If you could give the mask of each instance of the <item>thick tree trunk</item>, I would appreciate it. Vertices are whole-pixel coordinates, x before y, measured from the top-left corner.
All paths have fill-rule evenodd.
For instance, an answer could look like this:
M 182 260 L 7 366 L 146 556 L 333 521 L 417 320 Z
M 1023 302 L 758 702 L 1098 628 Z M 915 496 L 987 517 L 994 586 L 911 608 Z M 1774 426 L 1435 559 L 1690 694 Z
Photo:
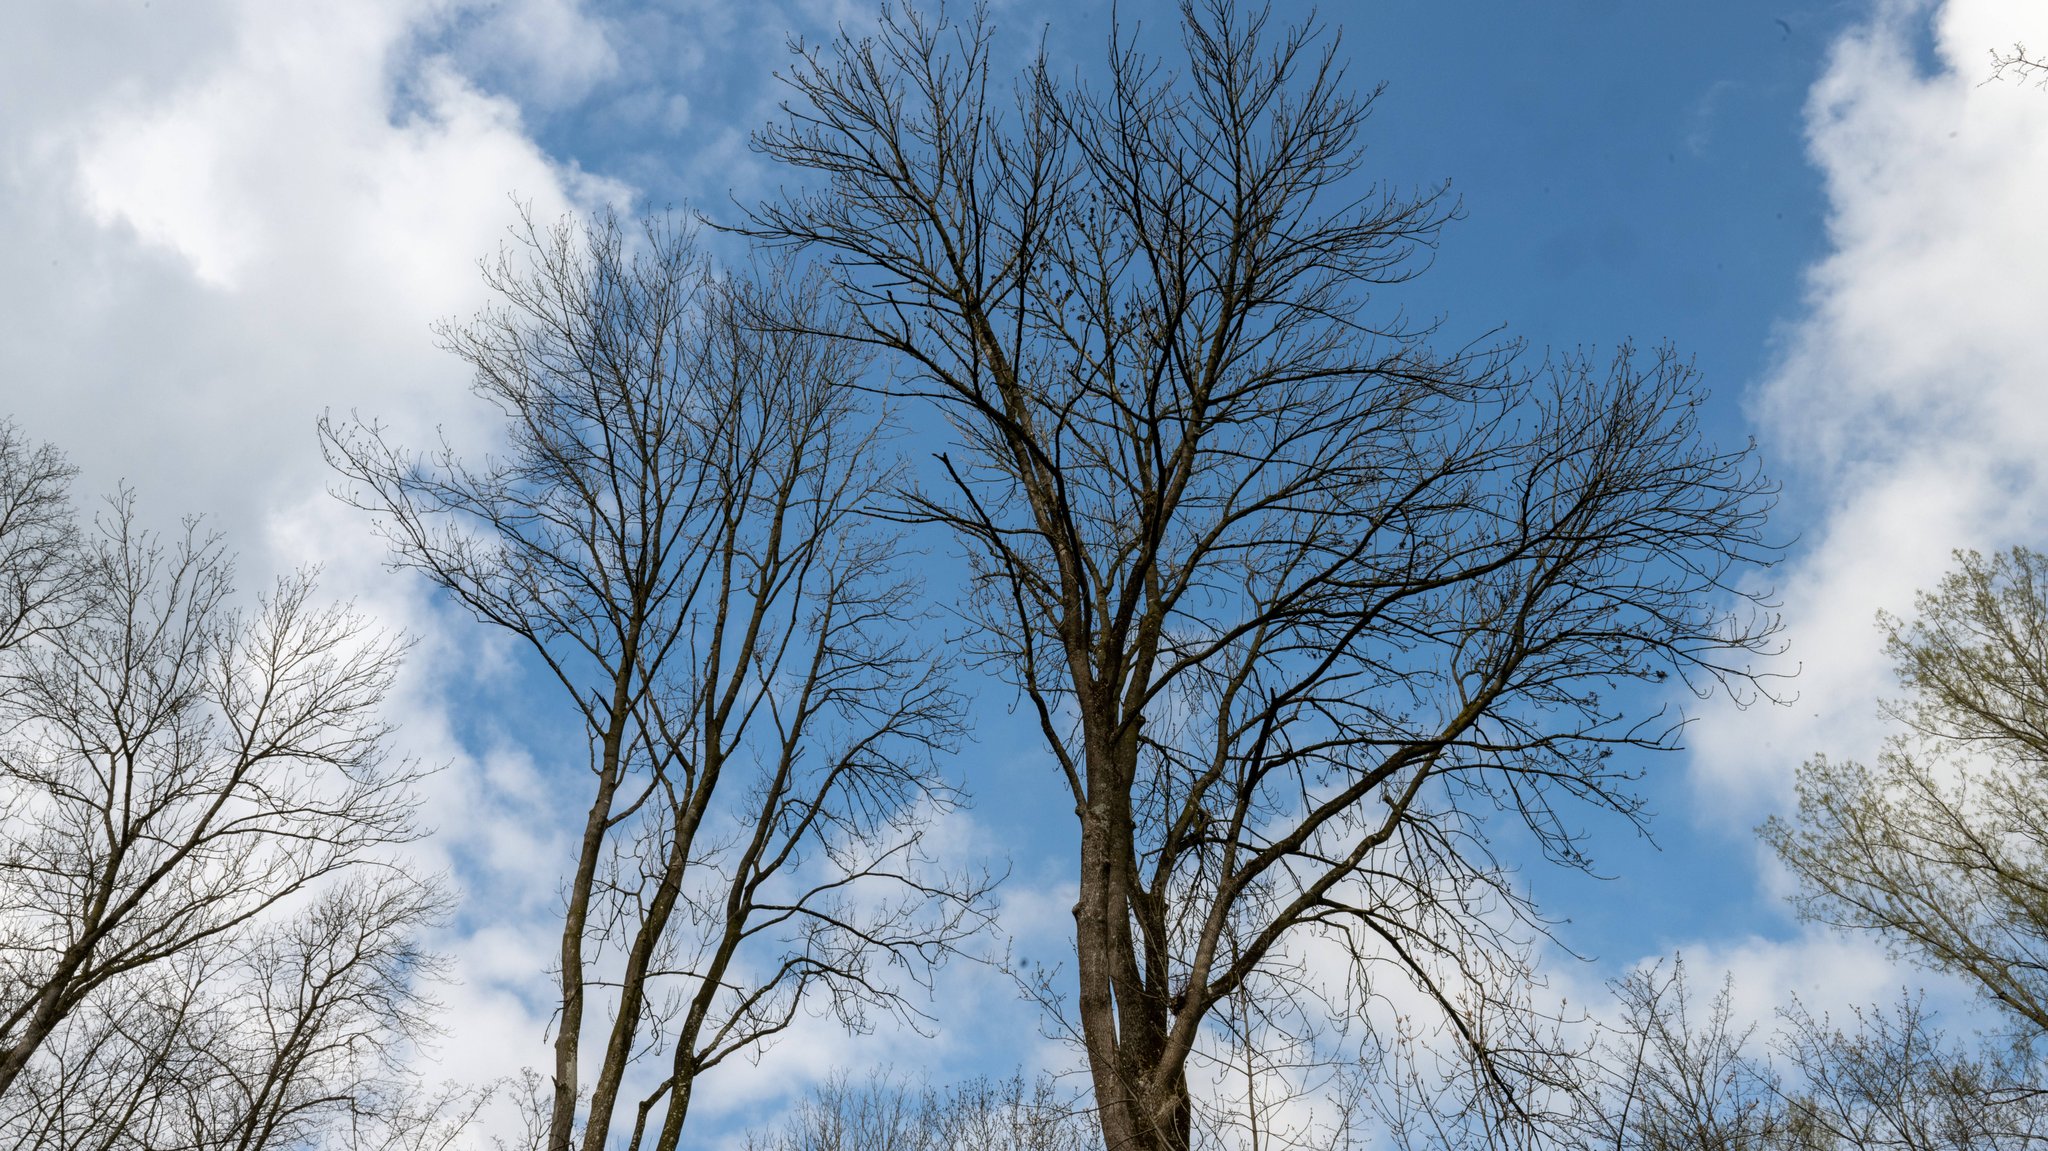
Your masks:
M 1105 1147 L 1110 1151 L 1187 1151 L 1191 1143 L 1191 1110 L 1182 1060 L 1170 1058 L 1167 1043 L 1170 1021 L 1166 972 L 1133 931 L 1133 915 L 1148 912 L 1135 870 L 1131 791 L 1135 779 L 1138 742 L 1135 726 L 1111 736 L 1112 722 L 1097 716 L 1083 721 L 1089 795 L 1082 817 L 1079 897 L 1075 906 L 1079 1011 Z
M 1078 1005 L 1105 1146 L 1110 1151 L 1187 1151 L 1191 1143 L 1191 1107 L 1183 1060 L 1171 1058 L 1166 1041 L 1169 1021 L 1160 988 L 1137 986 L 1117 975 L 1119 968 L 1135 969 L 1138 957 L 1131 953 L 1127 903 L 1113 878 L 1119 869 L 1106 861 L 1098 841 L 1112 838 L 1099 828 L 1083 831 L 1081 896 L 1076 906 L 1077 967 L 1081 985 Z
M 96 921 L 89 921 L 85 937 L 68 946 L 36 997 L 33 1009 L 28 1013 L 16 1042 L 0 1053 L 0 1098 L 4 1098 L 36 1053 L 64 1019 L 68 1011 L 64 991 L 86 965 L 99 930 Z
M 25 1069 L 29 1061 L 54 1030 L 63 1015 L 57 1006 L 58 998 L 53 987 L 43 997 L 37 1008 L 25 1025 L 18 1041 L 0 1054 L 0 1098 L 4 1098 L 12 1085 Z
M 1104 1142 L 1109 1151 L 1139 1151 L 1153 1146 L 1142 1139 L 1131 1087 L 1119 1073 L 1117 1022 L 1111 981 L 1113 933 L 1111 929 L 1112 869 L 1109 859 L 1107 818 L 1099 790 L 1094 789 L 1082 819 L 1078 900 L 1075 906 L 1078 992 L 1077 1004 Z

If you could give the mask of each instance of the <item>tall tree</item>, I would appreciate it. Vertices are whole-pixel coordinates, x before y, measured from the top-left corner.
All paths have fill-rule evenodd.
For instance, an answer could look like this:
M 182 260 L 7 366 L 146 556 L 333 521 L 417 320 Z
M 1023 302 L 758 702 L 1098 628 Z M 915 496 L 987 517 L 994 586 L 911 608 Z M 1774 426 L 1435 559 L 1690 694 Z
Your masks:
M 1497 811 L 1524 827 L 1556 861 L 1584 865 L 1570 802 L 1637 817 L 1629 752 L 1670 746 L 1678 723 L 1625 685 L 1677 674 L 1698 689 L 1749 678 L 1744 658 L 1770 636 L 1769 618 L 1726 613 L 1738 572 L 1765 553 L 1758 536 L 1768 492 L 1748 452 L 1702 442 L 1692 370 L 1670 351 L 1522 366 L 1511 347 L 1441 350 L 1370 294 L 1416 274 L 1453 207 L 1439 192 L 1410 196 L 1363 184 L 1361 134 L 1372 99 L 1347 85 L 1333 38 L 1216 0 L 1183 6 L 1179 54 L 1160 61 L 1118 32 L 1100 85 L 1061 81 L 1043 57 L 1012 84 L 998 74 L 989 24 L 890 8 L 877 32 L 798 50 L 783 118 L 757 136 L 757 149 L 818 182 L 754 209 L 748 231 L 821 257 L 855 313 L 851 338 L 886 352 L 958 433 L 938 481 L 908 493 L 912 512 L 950 527 L 973 555 L 981 654 L 1008 673 L 1034 710 L 1079 820 L 1074 1004 L 1108 1147 L 1185 1149 L 1192 1138 L 1187 1063 L 1220 1007 L 1247 984 L 1261 1000 L 1295 985 L 1343 1004 L 1382 975 L 1412 980 L 1458 1021 L 1511 953 L 1516 894 L 1483 838 Z M 1354 976 L 1292 977 L 1313 939 L 1347 952 Z
M 894 540 L 873 530 L 863 511 L 895 475 L 878 442 L 882 424 L 855 402 L 860 359 L 847 344 L 793 331 L 787 316 L 831 311 L 801 278 L 763 286 L 712 269 L 687 230 L 654 218 L 634 237 L 608 217 L 588 226 L 526 227 L 523 246 L 486 267 L 500 305 L 442 335 L 474 371 L 475 391 L 506 415 L 506 451 L 473 466 L 446 449 L 425 457 L 391 445 L 374 425 L 322 423 L 331 461 L 351 483 L 346 496 L 377 515 L 397 566 L 421 572 L 472 613 L 522 640 L 579 722 L 588 745 L 586 805 L 565 889 L 547 1148 L 676 1147 L 699 1075 L 787 1029 L 807 1003 L 858 1027 L 869 1010 L 914 1011 L 879 964 L 917 975 L 939 961 L 985 912 L 983 880 L 939 872 L 921 848 L 922 820 L 956 802 L 929 758 L 959 730 L 958 704 L 917 630 L 920 607 Z M 658 1056 L 666 1070 L 635 1086 L 628 1071 Z
M 1797 813 L 1767 822 L 1762 833 L 1802 883 L 1795 902 L 1809 918 L 1875 934 L 1910 957 L 1972 981 L 2030 1036 L 2048 1039 L 2048 556 L 2018 548 L 1988 557 L 1972 552 L 1957 553 L 1958 569 L 1917 600 L 1915 619 L 1880 616 L 1906 697 L 1884 707 L 1906 729 L 1881 752 L 1876 768 L 1818 757 L 1800 768 Z

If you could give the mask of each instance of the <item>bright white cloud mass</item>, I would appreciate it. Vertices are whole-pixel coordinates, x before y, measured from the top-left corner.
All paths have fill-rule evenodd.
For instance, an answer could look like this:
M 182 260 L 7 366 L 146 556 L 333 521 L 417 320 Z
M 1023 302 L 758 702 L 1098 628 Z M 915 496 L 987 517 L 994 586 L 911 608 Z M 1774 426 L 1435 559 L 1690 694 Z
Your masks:
M 1786 507 L 1801 537 L 1775 576 L 1796 673 L 1788 706 L 1710 711 L 1691 735 L 1695 793 L 1715 817 L 1749 823 L 1790 804 L 1794 765 L 1815 754 L 1871 761 L 1888 733 L 1877 700 L 1897 695 L 1875 618 L 1880 610 L 1901 614 L 1950 567 L 1952 550 L 2039 546 L 2048 535 L 2048 372 L 2040 358 L 2042 319 L 2048 308 L 2048 214 L 2039 209 L 2048 181 L 2048 113 L 2041 90 L 1986 81 L 1988 50 L 2048 38 L 2048 10 L 2027 3 L 1880 3 L 1835 42 L 1807 100 L 1810 159 L 1825 177 L 1828 254 L 1807 271 L 1803 306 L 1778 334 L 1775 367 L 1746 400 L 1755 426 L 1787 485 Z M 1760 1017 L 1788 990 L 1838 1010 L 1924 976 L 1899 974 L 1876 943 L 1808 927 L 1790 938 L 1698 939 L 1685 949 L 1708 970 L 1730 967 L 1749 1007 Z M 1788 882 L 1773 862 L 1764 865 L 1765 888 L 1783 893 Z
M 1702 733 L 1700 761 L 1709 780 L 1749 801 L 1782 802 L 1790 785 L 1782 757 L 1758 754 L 1766 746 L 1797 756 L 1822 748 L 1868 757 L 1878 741 L 1874 700 L 1889 690 L 1873 616 L 1881 607 L 1900 613 L 1950 565 L 1950 550 L 2030 544 L 2048 534 L 2048 479 L 2038 467 L 2048 440 L 2048 377 L 2041 360 L 2042 302 L 2048 299 L 2048 214 L 2039 210 L 2048 172 L 2042 93 L 2011 83 L 1987 83 L 1986 46 L 2048 38 L 2048 14 L 2036 6 L 1951 3 L 1933 13 L 1933 55 L 1922 53 L 1928 6 L 1886 3 L 1838 42 L 1808 101 L 1811 155 L 1827 181 L 1829 254 L 1808 272 L 1804 315 L 1786 318 L 1776 369 L 1750 399 L 1758 429 L 1788 483 L 1803 537 L 1779 583 L 1799 665 L 1799 706 L 1755 711 Z
M 455 365 L 434 347 L 430 324 L 482 304 L 475 261 L 498 244 L 519 196 L 544 215 L 592 205 L 616 190 L 550 161 L 523 132 L 518 106 L 470 85 L 444 58 L 418 52 L 422 37 L 462 13 L 446 5 L 396 3 L 317 7 L 255 3 L 198 6 L 36 5 L 30 30 L 4 44 L 4 231 L 9 236 L 0 339 L 6 348 L 7 408 L 29 434 L 58 442 L 81 468 L 84 494 L 131 485 L 155 525 L 199 512 L 241 552 L 245 588 L 302 564 L 320 566 L 324 591 L 357 598 L 383 624 L 420 641 L 395 705 L 408 754 L 450 767 L 435 779 L 428 821 L 442 830 L 426 847 L 443 868 L 454 854 L 476 861 L 476 892 L 506 909 L 451 945 L 463 973 L 445 998 L 462 1021 L 448 1052 L 487 1077 L 518 1070 L 521 1051 L 546 1023 L 522 996 L 546 963 L 525 913 L 548 905 L 553 879 L 530 841 L 551 836 L 550 804 L 523 753 L 494 744 L 488 720 L 458 740 L 448 700 L 504 656 L 467 629 L 448 629 L 411 584 L 386 577 L 367 525 L 332 502 L 313 427 L 323 410 L 373 412 L 419 439 L 439 426 L 461 443 L 482 426 Z
M 765 115 L 776 92 L 768 76 L 705 75 L 721 60 L 772 60 L 784 27 L 736 28 L 727 15 L 677 16 L 737 40 L 731 52 L 691 42 L 692 68 L 648 76 L 635 11 L 563 0 L 370 0 L 340 5 L 231 0 L 32 0 L 12 6 L 0 45 L 0 411 L 80 464 L 82 494 L 131 485 L 153 524 L 198 512 L 227 534 L 251 588 L 298 564 L 321 567 L 322 583 L 418 641 L 393 713 L 406 753 L 448 766 L 431 785 L 425 864 L 451 870 L 466 890 L 464 909 L 442 945 L 455 959 L 441 1052 L 452 1074 L 485 1079 L 544 1064 L 551 926 L 566 828 L 549 770 L 556 749 L 491 710 L 515 692 L 519 654 L 382 567 L 382 547 L 359 514 L 333 501 L 313 425 L 322 412 L 362 412 L 418 444 L 440 431 L 471 450 L 489 445 L 494 413 L 471 402 L 459 363 L 435 347 L 434 322 L 475 312 L 485 298 L 476 270 L 525 202 L 537 217 L 677 199 L 679 190 L 636 183 L 656 168 L 560 154 L 567 113 L 591 93 L 662 139 L 698 139 L 727 166 L 748 124 L 704 125 L 699 79 Z M 2048 6 L 2033 0 L 1857 0 L 1854 17 L 1816 57 L 1805 99 L 1807 153 L 1824 195 L 1825 248 L 1778 327 L 1764 379 L 1717 381 L 1728 427 L 1746 421 L 1786 489 L 1783 534 L 1799 533 L 1775 579 L 1798 672 L 1786 706 L 1704 710 L 1684 766 L 1705 822 L 1746 826 L 1788 803 L 1793 769 L 1813 753 L 1870 758 L 1884 734 L 1874 702 L 1891 689 L 1872 618 L 1938 579 L 1955 547 L 2048 546 L 2048 91 L 1987 79 L 1991 47 L 2048 44 Z M 740 1116 L 840 1067 L 1001 1068 L 1063 1062 L 1004 975 L 965 966 L 930 1007 L 936 1042 L 900 1030 L 860 1039 L 811 1019 L 755 1072 L 740 1064 L 704 1102 L 711 1116 Z M 1842 1005 L 1915 980 L 1875 949 L 1776 917 L 1747 929 L 1682 941 L 1699 968 L 1735 967 L 1746 1009 L 1763 1015 L 1789 989 Z M 1007 927 L 1028 947 L 1058 949 L 1071 897 L 1057 872 L 1040 870 L 1035 835 L 981 809 L 945 837 L 963 859 L 991 844 L 1023 862 L 1004 897 Z M 1558 976 L 1584 988 L 1668 941 L 1606 938 L 1595 947 L 1610 967 Z M 1707 137 L 1706 113 L 1729 87 L 1696 93 L 1691 120 L 1669 125 L 1674 150 Z M 864 8 L 794 13 L 799 31 L 872 18 Z M 1731 874 L 1775 891 L 1776 871 L 1752 860 Z
M 2048 214 L 2039 209 L 2048 181 L 2048 110 L 2038 89 L 1985 81 L 1987 47 L 2048 39 L 2048 12 L 2035 5 L 1883 3 L 1834 45 L 1807 108 L 1810 151 L 1827 184 L 1829 252 L 1806 275 L 1806 303 L 1780 334 L 1777 366 L 1748 400 L 1757 427 L 1778 463 L 1802 537 L 1777 576 L 1797 676 L 1790 706 L 1712 715 L 1694 734 L 1696 785 L 1707 804 L 1749 822 L 1790 802 L 1793 764 L 1816 753 L 1870 761 L 1888 732 L 1876 701 L 1896 695 L 1876 624 L 1877 612 L 1908 613 L 1915 595 L 1952 566 L 1952 550 L 2039 546 L 2048 533 L 2048 375 L 2040 356 L 2048 282 Z M 1813 930 L 1786 943 L 1701 941 L 1705 954 L 1767 968 L 1806 995 L 1841 1006 L 1898 977 L 1869 941 L 1843 954 L 1838 938 Z

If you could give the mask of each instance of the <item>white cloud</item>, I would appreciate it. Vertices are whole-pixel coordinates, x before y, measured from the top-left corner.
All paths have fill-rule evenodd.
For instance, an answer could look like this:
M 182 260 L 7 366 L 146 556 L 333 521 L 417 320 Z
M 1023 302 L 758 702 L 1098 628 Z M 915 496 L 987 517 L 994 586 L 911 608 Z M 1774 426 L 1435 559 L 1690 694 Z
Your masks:
M 633 44 L 571 0 L 365 0 L 345 5 L 277 4 L 266 0 L 78 1 L 12 9 L 0 52 L 0 373 L 9 383 L 3 409 L 80 461 L 87 493 L 127 478 L 158 523 L 187 510 L 210 512 L 244 554 L 250 587 L 296 562 L 324 564 L 327 586 L 422 639 L 401 692 L 404 745 L 449 769 L 431 784 L 432 864 L 471 860 L 473 894 L 509 916 L 451 939 L 462 983 L 452 991 L 447 1065 L 483 1077 L 544 1060 L 545 975 L 558 852 L 545 772 L 520 752 L 458 728 L 449 693 L 503 671 L 509 650 L 381 572 L 382 549 L 358 517 L 328 500 L 311 424 L 323 409 L 389 418 L 412 443 L 440 424 L 462 443 L 489 438 L 455 361 L 434 349 L 428 325 L 481 303 L 475 260 L 495 248 L 521 194 L 544 216 L 627 193 L 551 160 L 531 138 L 521 109 L 569 103 L 617 78 Z M 1903 606 L 1946 567 L 1949 547 L 2048 542 L 2048 402 L 2040 339 L 2048 304 L 2048 93 L 1982 81 L 1991 46 L 2048 42 L 2048 9 L 2033 0 L 1952 0 L 1936 18 L 1936 72 L 1923 74 L 1914 46 L 1928 7 L 1910 0 L 1880 0 L 1869 24 L 1843 41 L 1811 99 L 1811 148 L 1828 181 L 1832 254 L 1813 271 L 1806 314 L 1786 332 L 1782 364 L 1755 401 L 1772 453 L 1818 518 L 1781 583 L 1802 674 L 1796 707 L 1709 716 L 1692 734 L 1702 788 L 1743 819 L 1787 796 L 1793 766 L 1815 750 L 1869 756 L 1877 739 L 1875 697 L 1887 690 L 1872 613 Z M 917 1063 L 973 1051 L 995 1035 L 1029 1061 L 1061 1058 L 1049 1043 L 1026 1050 L 1035 1017 L 1000 973 L 963 963 L 940 976 L 943 1029 L 935 1047 L 905 1029 L 860 1042 L 815 1019 L 769 1053 L 760 1071 L 738 1066 L 704 1106 L 740 1112 L 840 1064 Z M 1825 986 L 1858 1002 L 1881 997 L 1899 980 L 1870 947 L 1813 932 L 1789 941 L 1707 941 L 1687 949 L 1698 973 L 1733 966 L 1739 990 Z M 712 194 L 765 181 L 738 128 L 712 129 L 715 107 L 643 86 L 613 101 L 668 131 L 701 130 L 696 166 Z M 699 6 L 635 66 L 706 72 L 725 49 L 779 58 L 779 37 L 748 43 L 731 6 Z M 1067 938 L 1069 890 L 1014 882 L 1004 895 L 1008 928 L 1037 942 Z M 816 27 L 869 12 L 823 0 L 787 6 Z M 727 95 L 750 115 L 765 111 L 777 90 L 767 84 Z
M 1712 710 L 1690 733 L 1697 791 L 1712 811 L 1745 824 L 1790 805 L 1795 767 L 1815 754 L 1871 760 L 1888 731 L 1877 700 L 1897 694 L 1875 621 L 1878 611 L 1910 612 L 1914 595 L 1952 567 L 1951 549 L 2048 544 L 2048 384 L 2040 347 L 2048 308 L 2048 92 L 1989 82 L 1988 50 L 2017 41 L 2048 42 L 2048 8 L 2025 0 L 1877 0 L 1869 18 L 1838 41 L 1807 105 L 1809 151 L 1826 183 L 1829 254 L 1810 270 L 1803 313 L 1783 331 L 1778 366 L 1751 400 L 1766 449 L 1788 486 L 1788 508 L 1806 519 L 1791 562 L 1777 573 L 1797 675 L 1792 706 Z M 1855 1007 L 1893 1002 L 1902 986 L 1924 987 L 1949 1019 L 1980 1020 L 1986 1005 L 1961 983 L 1896 962 L 1878 939 L 1807 924 L 1791 936 L 1699 938 L 1680 947 L 1702 1000 L 1731 973 L 1734 1016 L 1766 1033 L 1792 1000 L 1841 1020 Z M 1768 895 L 1787 895 L 1795 881 L 1759 846 L 1759 881 Z
M 1790 506 L 1811 516 L 1793 562 L 1779 574 L 1799 697 L 1793 707 L 1714 712 L 1692 732 L 1700 786 L 1710 802 L 1745 822 L 1788 801 L 1794 766 L 1815 753 L 1869 758 L 1883 736 L 1875 700 L 1893 691 L 1874 618 L 1879 609 L 1902 611 L 1950 565 L 1951 548 L 2048 544 L 2048 477 L 2037 464 L 2048 451 L 2048 369 L 2042 365 L 2040 336 L 2048 316 L 2048 112 L 2048 94 L 2009 83 L 1986 83 L 1989 49 L 2018 40 L 2048 42 L 2048 9 L 2029 0 L 1954 0 L 1934 12 L 1921 0 L 1881 0 L 1870 19 L 1838 42 L 1808 106 L 1809 148 L 1826 181 L 1830 254 L 1811 270 L 1804 314 L 1784 332 L 1781 361 L 1753 401 L 1767 451 L 1789 483 Z M 1934 68 L 1918 50 L 1932 16 Z
M 1760 1032 L 1768 1032 L 1777 1021 L 1777 1013 L 1797 1001 L 1816 1013 L 1845 1017 L 1852 1008 L 1893 1001 L 1907 977 L 1875 941 L 1866 936 L 1847 936 L 1822 927 L 1811 927 L 1793 938 L 1777 939 L 1754 935 L 1730 939 L 1704 940 L 1675 950 L 1684 960 L 1693 1001 L 1703 1004 L 1719 991 L 1724 977 L 1729 979 L 1731 1016 L 1738 1028 L 1755 1025 Z M 1642 964 L 1670 963 L 1671 955 L 1648 956 Z
M 533 139 L 530 115 L 585 94 L 614 71 L 613 30 L 568 0 L 373 0 L 336 6 L 209 0 L 177 5 L 101 2 L 33 7 L 0 42 L 0 280 L 0 373 L 13 382 L 2 409 L 80 463 L 82 494 L 131 482 L 154 523 L 199 510 L 229 535 L 251 589 L 294 565 L 320 566 L 323 588 L 418 641 L 389 707 L 402 751 L 445 769 L 427 780 L 418 868 L 455 873 L 466 897 L 458 921 L 435 945 L 454 959 L 438 1056 L 447 1073 L 475 1082 L 546 1066 L 562 862 L 573 857 L 562 826 L 588 797 L 564 798 L 578 777 L 514 741 L 546 721 L 508 732 L 482 702 L 516 693 L 518 649 L 384 568 L 385 549 L 361 515 L 331 499 L 313 425 L 325 410 L 391 422 L 397 441 L 420 445 L 441 429 L 468 454 L 493 440 L 497 415 L 469 394 L 462 364 L 434 347 L 433 322 L 471 314 L 486 300 L 476 261 L 497 248 L 522 196 L 543 221 L 571 208 L 631 199 L 627 189 L 556 162 Z M 737 1059 L 697 1101 L 708 1127 L 749 1119 L 839 1067 L 979 1062 L 991 1032 L 1005 1036 L 997 1058 L 1033 1059 L 1035 1016 L 1000 972 L 964 961 L 944 970 L 930 1009 L 945 1014 L 935 1042 L 886 1021 L 874 1037 L 848 1037 L 834 1020 L 808 1015 L 754 1067 Z M 965 815 L 936 829 L 934 844 L 957 863 L 987 839 Z M 685 116 L 689 105 L 661 99 L 666 115 Z M 1061 920 L 1064 905 L 1029 918 Z
M 326 407 L 386 414 L 421 429 L 473 420 L 457 365 L 432 347 L 431 322 L 472 310 L 482 297 L 474 262 L 500 241 L 517 192 L 545 216 L 619 191 L 553 164 L 523 132 L 517 107 L 474 88 L 442 58 L 414 53 L 415 36 L 442 17 L 445 4 L 386 0 L 338 7 L 222 2 L 165 24 L 215 26 L 219 37 L 203 45 L 171 44 L 192 57 L 175 65 L 150 41 L 99 40 L 97 28 L 119 20 L 112 4 L 32 8 L 39 22 L 0 53 L 54 55 L 99 84 L 73 83 L 58 102 L 9 107 L 0 206 L 14 243 L 5 254 L 4 365 L 10 377 L 42 385 L 18 389 L 12 406 L 34 432 L 59 441 L 87 468 L 89 488 L 128 476 L 159 511 L 170 498 L 217 515 L 249 550 L 252 527 L 326 481 L 312 441 L 312 419 Z
M 432 323 L 474 311 L 484 298 L 475 262 L 498 245 L 522 195 L 542 218 L 625 193 L 555 162 L 529 137 L 516 104 L 486 92 L 430 46 L 448 23 L 470 13 L 499 20 L 495 50 L 512 57 L 543 42 L 585 46 L 575 68 L 601 72 L 603 35 L 567 3 L 533 1 L 487 8 L 448 0 L 381 0 L 323 5 L 217 0 L 156 4 L 103 0 L 15 6 L 0 47 L 0 376 L 9 383 L 1 410 L 81 464 L 81 496 L 132 483 L 151 523 L 203 511 L 241 555 L 244 587 L 266 587 L 273 572 L 308 563 L 324 568 L 323 588 L 420 640 L 391 707 L 403 750 L 447 769 L 428 783 L 421 868 L 462 869 L 474 903 L 503 918 L 484 933 L 457 932 L 444 944 L 457 958 L 453 1027 L 440 1048 L 451 1071 L 479 1080 L 544 1061 L 546 932 L 534 929 L 553 909 L 555 817 L 542 773 L 520 753 L 491 746 L 487 725 L 459 726 L 451 702 L 504 663 L 503 645 L 435 606 L 418 585 L 389 577 L 364 519 L 331 501 L 313 423 L 326 408 L 392 420 L 409 443 L 442 425 L 458 443 L 489 439 L 489 411 L 471 402 L 461 364 L 433 347 Z
M 587 96 L 594 87 L 618 72 L 619 60 L 610 23 L 583 10 L 582 0 L 499 0 L 458 16 L 454 51 L 466 68 L 507 86 L 524 105 L 564 106 Z

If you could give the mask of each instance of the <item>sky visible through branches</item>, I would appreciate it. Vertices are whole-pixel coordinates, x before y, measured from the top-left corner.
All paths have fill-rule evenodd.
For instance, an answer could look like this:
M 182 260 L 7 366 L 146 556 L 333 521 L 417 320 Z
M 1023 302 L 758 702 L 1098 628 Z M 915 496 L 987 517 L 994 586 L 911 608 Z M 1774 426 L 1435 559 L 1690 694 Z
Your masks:
M 1816 752 L 1869 760 L 1883 739 L 1877 699 L 1895 694 L 1874 613 L 1903 610 L 1949 566 L 1950 549 L 2048 545 L 2048 421 L 2037 344 L 2048 297 L 2048 100 L 2034 84 L 1992 80 L 1994 51 L 2048 43 L 2048 10 L 2032 0 L 1817 0 L 1456 6 L 1392 0 L 1325 11 L 1357 86 L 1387 84 L 1365 129 L 1365 175 L 1401 192 L 1447 185 L 1463 216 L 1445 229 L 1428 274 L 1383 296 L 1447 347 L 1505 337 L 1604 360 L 1621 341 L 1670 342 L 1704 380 L 1706 434 L 1733 448 L 1753 439 L 1784 493 L 1771 530 L 1790 547 L 1771 574 L 1788 623 L 1786 703 L 1742 710 L 1672 694 L 1695 718 L 1684 752 L 1647 764 L 1654 847 L 1622 821 L 1584 812 L 1599 881 L 1536 866 L 1529 844 L 1502 837 L 1568 946 L 1543 957 L 1552 995 L 1586 1003 L 1637 962 L 1681 949 L 1703 987 L 1735 970 L 1735 1013 L 1761 1016 L 1794 992 L 1818 1007 L 1883 999 L 1924 976 L 1792 916 L 1786 877 L 1752 829 L 1792 803 L 1793 768 Z M 127 482 L 150 526 L 202 512 L 239 553 L 246 588 L 311 563 L 325 590 L 417 641 L 391 699 L 399 751 L 445 768 L 426 782 L 420 868 L 449 872 L 465 895 L 433 945 L 452 959 L 442 1058 L 478 1077 L 545 1064 L 550 936 L 569 828 L 550 764 L 581 753 L 519 649 L 382 565 L 383 545 L 330 491 L 314 428 L 322 413 L 384 420 L 397 441 L 489 450 L 499 419 L 465 390 L 466 366 L 434 347 L 433 324 L 472 315 L 486 300 L 478 268 L 520 216 L 677 205 L 727 223 L 795 177 L 749 149 L 748 136 L 775 113 L 790 44 L 873 23 L 875 10 L 849 0 L 641 3 L 610 0 L 386 0 L 319 8 L 248 0 L 29 2 L 0 46 L 0 413 L 76 462 L 84 501 Z M 1069 964 L 1071 824 L 1029 723 L 1003 687 L 970 679 L 972 732 L 952 765 L 975 805 L 933 827 L 929 845 L 949 862 L 1010 871 L 997 897 L 1012 957 Z M 734 1132 L 842 1064 L 942 1077 L 1072 1065 L 1005 973 L 964 963 L 942 973 L 924 1025 L 854 1039 L 813 1018 L 753 1066 L 736 1061 L 696 1105 L 709 1133 Z M 993 5 L 998 73 L 1011 74 L 1043 43 L 1056 69 L 1100 72 L 1109 4 Z M 934 588 L 958 570 L 943 538 L 919 540 Z M 910 419 L 898 445 L 921 460 L 945 432 Z M 1126 26 L 1149 43 L 1171 32 L 1139 21 L 1124 4 Z

